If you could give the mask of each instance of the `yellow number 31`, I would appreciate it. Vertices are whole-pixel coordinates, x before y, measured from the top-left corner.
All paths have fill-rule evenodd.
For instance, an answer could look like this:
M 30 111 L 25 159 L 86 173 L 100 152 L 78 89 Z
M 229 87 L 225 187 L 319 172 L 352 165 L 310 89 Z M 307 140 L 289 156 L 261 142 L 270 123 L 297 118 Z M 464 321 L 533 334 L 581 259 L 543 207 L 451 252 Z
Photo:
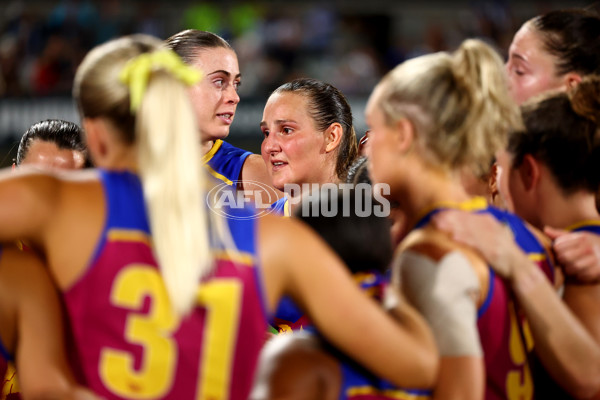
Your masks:
M 111 301 L 114 305 L 133 310 L 140 310 L 147 295 L 152 300 L 148 314 L 131 314 L 127 319 L 125 329 L 125 338 L 128 342 L 143 346 L 143 353 L 139 369 L 134 367 L 134 356 L 127 352 L 106 347 L 101 350 L 99 365 L 100 376 L 105 386 L 117 395 L 130 398 L 141 399 L 161 398 L 168 394 L 173 384 L 177 366 L 178 348 L 173 336 L 177 331 L 181 322 L 177 316 L 172 313 L 166 290 L 158 271 L 147 266 L 134 264 L 125 268 L 117 275 L 111 291 Z M 237 333 L 242 290 L 241 282 L 233 279 L 214 279 L 209 282 L 198 286 L 197 299 L 199 305 L 206 308 L 207 316 L 204 325 L 204 341 L 199 369 L 200 373 L 196 399 L 200 400 L 209 399 L 228 399 L 231 366 Z

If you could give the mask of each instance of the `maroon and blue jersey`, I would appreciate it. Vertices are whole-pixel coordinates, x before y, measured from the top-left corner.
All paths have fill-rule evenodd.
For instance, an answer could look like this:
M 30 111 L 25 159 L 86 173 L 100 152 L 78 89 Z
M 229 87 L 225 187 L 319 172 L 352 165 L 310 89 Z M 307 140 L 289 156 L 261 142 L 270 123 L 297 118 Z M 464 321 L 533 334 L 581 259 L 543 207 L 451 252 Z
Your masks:
M 330 350 L 340 362 L 342 381 L 338 400 L 426 400 L 431 398 L 432 394 L 432 390 L 410 389 L 399 388 L 384 380 L 375 376 L 350 358 L 338 351 L 332 348 Z M 383 296 L 385 288 L 388 284 L 388 279 L 383 275 L 374 271 L 355 273 L 353 277 L 367 295 L 380 303 L 383 301 Z
M 398 388 L 388 382 L 377 377 L 363 367 L 331 345 L 326 343 L 325 347 L 329 353 L 333 355 L 339 363 L 342 380 L 338 400 L 426 400 L 431 398 L 431 390 L 410 390 Z M 277 313 L 281 316 L 287 316 L 292 322 L 275 318 L 275 323 L 280 333 L 296 330 L 306 330 L 318 336 L 318 332 L 309 319 L 295 304 L 290 298 L 284 297 L 280 303 Z M 388 278 L 376 271 L 367 271 L 353 274 L 354 279 L 368 296 L 381 303 L 385 288 L 388 284 Z
M 486 383 L 485 396 L 486 400 L 514 399 L 525 400 L 534 398 L 534 388 L 529 357 L 533 344 L 527 323 L 520 311 L 509 287 L 488 265 L 481 269 L 474 265 L 483 292 L 478 305 L 477 324 L 481 344 L 483 349 L 486 372 Z M 519 218 L 511 213 L 488 206 L 483 198 L 475 198 L 468 202 L 460 204 L 456 207 L 444 206 L 436 208 L 420 220 L 415 229 L 424 227 L 436 213 L 449 208 L 460 208 L 469 212 L 490 214 L 510 228 L 517 243 L 530 259 L 534 260 L 550 280 L 554 282 L 554 266 L 548 250 L 526 224 Z
M 551 398 L 556 399 L 569 399 L 573 398 L 552 378 L 539 359 L 533 360 L 536 362 L 534 370 L 534 380 L 536 383 L 536 394 L 539 399 Z M 568 227 L 564 230 L 575 232 L 589 232 L 600 236 L 600 220 L 585 220 Z M 565 277 L 568 284 L 570 281 L 569 277 Z
M 203 160 L 208 171 L 219 183 L 223 182 L 232 186 L 234 182 L 240 180 L 240 176 L 243 165 L 247 157 L 253 153 L 238 148 L 222 140 L 218 139 L 214 143 L 209 152 L 204 155 Z
M 0 339 L 0 400 L 6 399 L 8 395 L 14 393 L 12 382 L 14 378 L 15 373 L 13 365 L 14 361 L 13 357 L 6 349 L 2 343 L 1 337 Z
M 196 304 L 187 316 L 180 317 L 173 313 L 152 248 L 152 240 L 140 182 L 137 176 L 128 172 L 112 172 L 99 170 L 106 201 L 106 223 L 95 252 L 85 273 L 74 285 L 63 293 L 70 322 L 78 366 L 84 374 L 85 385 L 104 398 L 173 399 L 246 399 L 249 393 L 259 352 L 264 342 L 267 318 L 259 269 L 255 262 L 255 219 L 228 219 L 236 250 L 227 252 L 214 248 L 214 270 L 198 284 Z

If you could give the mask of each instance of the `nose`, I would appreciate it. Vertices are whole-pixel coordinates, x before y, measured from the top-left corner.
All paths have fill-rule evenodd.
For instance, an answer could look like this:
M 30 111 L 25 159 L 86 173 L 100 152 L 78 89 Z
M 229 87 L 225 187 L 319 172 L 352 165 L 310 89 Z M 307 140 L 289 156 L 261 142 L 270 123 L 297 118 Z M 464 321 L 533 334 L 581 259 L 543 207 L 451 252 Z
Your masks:
M 237 91 L 233 85 L 228 85 L 228 87 L 226 91 L 226 102 L 228 103 L 237 105 L 239 103 L 240 99 L 239 95 Z
M 261 145 L 261 152 L 264 159 L 268 160 L 270 156 L 279 152 L 280 150 L 280 146 L 275 134 L 270 134 L 267 136 L 265 136 Z

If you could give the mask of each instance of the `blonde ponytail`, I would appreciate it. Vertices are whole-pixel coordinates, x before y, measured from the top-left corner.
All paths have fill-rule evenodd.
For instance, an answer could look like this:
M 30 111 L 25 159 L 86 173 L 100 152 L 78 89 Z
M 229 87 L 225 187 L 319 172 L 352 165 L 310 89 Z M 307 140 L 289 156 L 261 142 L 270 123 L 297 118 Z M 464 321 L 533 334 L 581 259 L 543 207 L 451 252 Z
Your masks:
M 495 152 L 506 147 L 509 132 L 522 127 L 520 120 L 518 106 L 510 97 L 502 61 L 496 51 L 482 41 L 474 39 L 470 39 L 463 42 L 459 48 L 453 55 L 452 62 L 454 75 L 465 91 L 469 102 L 465 120 L 456 133 L 462 140 L 463 144 L 462 148 L 470 149 L 465 154 L 465 163 L 473 165 L 475 173 L 480 175 L 488 171 Z
M 195 299 L 200 279 L 210 273 L 213 267 L 211 244 L 235 250 L 226 220 L 215 213 L 209 213 L 204 203 L 207 181 L 202 169 L 199 134 L 186 86 L 200 79 L 199 72 L 187 66 L 170 50 L 165 49 L 162 41 L 151 36 L 138 34 L 115 39 L 93 49 L 83 60 L 76 73 L 73 93 L 83 117 L 104 117 L 115 127 L 114 133 L 124 145 L 137 145 L 138 171 L 143 187 L 156 258 L 173 308 L 180 316 L 190 311 Z
M 206 210 L 203 204 L 204 194 L 204 177 L 200 169 L 200 153 L 198 131 L 186 88 L 168 73 L 154 72 L 149 81 L 137 115 L 136 134 L 137 140 L 139 173 L 144 190 L 155 251 L 165 284 L 174 309 L 180 314 L 188 312 L 193 304 L 200 279 L 211 271 L 212 265 Z
M 490 46 L 478 40 L 466 40 L 454 54 L 442 53 L 430 54 L 406 61 L 387 74 L 379 85 L 377 101 L 390 125 L 401 118 L 408 118 L 413 124 L 417 132 L 417 142 L 424 160 L 434 167 L 454 171 L 466 168 L 478 175 L 483 175 L 489 167 L 496 151 L 503 147 L 507 139 L 508 131 L 519 124 L 518 109 L 509 96 L 502 61 L 498 55 Z

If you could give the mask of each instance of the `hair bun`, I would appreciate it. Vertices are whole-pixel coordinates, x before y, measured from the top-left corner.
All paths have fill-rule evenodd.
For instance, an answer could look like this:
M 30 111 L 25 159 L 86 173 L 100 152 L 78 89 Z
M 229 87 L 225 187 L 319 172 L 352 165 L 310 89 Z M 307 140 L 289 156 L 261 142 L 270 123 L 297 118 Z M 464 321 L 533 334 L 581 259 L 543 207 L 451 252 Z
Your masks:
M 596 124 L 600 124 L 600 77 L 596 75 L 591 75 L 586 77 L 574 88 L 569 92 L 569 96 L 573 110 L 579 115 L 594 122 Z

